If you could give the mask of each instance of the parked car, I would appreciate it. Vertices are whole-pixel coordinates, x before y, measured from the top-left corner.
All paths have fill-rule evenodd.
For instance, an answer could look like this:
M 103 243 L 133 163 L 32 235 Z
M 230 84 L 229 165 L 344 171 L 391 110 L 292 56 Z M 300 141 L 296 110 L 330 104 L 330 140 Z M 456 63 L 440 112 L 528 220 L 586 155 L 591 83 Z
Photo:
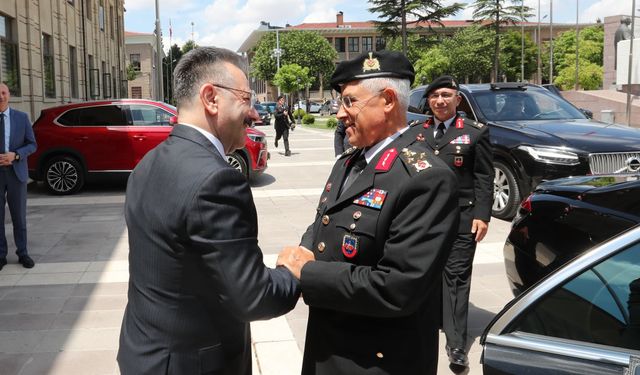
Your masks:
M 566 100 L 537 85 L 519 83 L 460 84 L 461 103 L 457 109 L 464 112 L 468 118 L 487 124 L 490 128 L 491 141 L 493 148 L 495 176 L 494 189 L 493 216 L 503 219 L 511 219 L 515 214 L 521 201 L 542 181 L 563 177 L 590 174 L 620 173 L 627 171 L 626 160 L 640 154 L 640 129 L 604 123 L 592 120 Z M 425 121 L 426 100 L 423 96 L 427 86 L 421 86 L 411 91 L 408 120 Z
M 271 119 L 271 115 L 267 109 L 262 104 L 258 103 L 257 102 L 254 106 L 254 107 L 257 111 L 260 118 L 260 120 L 254 122 L 254 125 L 270 125 Z
M 299 100 L 294 106 L 294 110 L 300 108 L 301 108 L 307 112 L 310 113 L 319 113 L 320 109 L 322 105 L 321 103 L 310 101 L 309 104 L 309 110 L 307 111 L 307 104 L 305 100 Z
M 277 105 L 277 102 L 261 102 L 260 104 L 267 109 L 267 110 L 272 116 L 275 112 L 275 109 Z
M 336 98 L 332 100 L 328 100 L 323 103 L 319 111 L 320 115 L 328 115 L 337 114 L 339 110 L 339 106 L 340 106 L 339 102 Z
M 37 151 L 28 157 L 29 176 L 36 181 L 42 181 L 51 193 L 59 195 L 72 194 L 78 192 L 87 180 L 95 176 L 129 173 L 147 152 L 166 139 L 177 120 L 176 108 L 168 104 L 149 100 L 123 99 L 119 100 L 93 101 L 64 105 L 43 109 L 33 128 L 38 146 Z M 229 162 L 249 178 L 263 172 L 267 166 L 268 153 L 265 134 L 249 127 L 245 147 L 228 156 Z
M 523 201 L 515 218 L 503 249 L 507 278 L 515 295 L 519 294 L 545 276 L 588 249 L 627 229 L 640 223 L 640 173 L 625 175 L 585 176 L 557 179 L 540 184 L 531 195 Z M 637 165 L 640 169 L 640 159 L 636 159 Z
M 554 272 L 511 302 L 500 312 L 487 327 L 480 340 L 483 349 L 481 360 L 484 375 L 571 375 L 640 374 L 640 273 L 640 226 L 636 226 L 590 250 Z

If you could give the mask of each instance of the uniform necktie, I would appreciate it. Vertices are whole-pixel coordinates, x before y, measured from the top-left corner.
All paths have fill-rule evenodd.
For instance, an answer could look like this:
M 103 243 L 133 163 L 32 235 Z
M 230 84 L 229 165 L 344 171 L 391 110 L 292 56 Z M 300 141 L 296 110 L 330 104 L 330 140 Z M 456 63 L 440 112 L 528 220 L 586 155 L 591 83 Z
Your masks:
M 441 122 L 438 126 L 436 133 L 435 138 L 436 141 L 440 141 L 440 140 L 444 135 L 446 128 L 444 122 Z
M 342 192 L 346 191 L 353 183 L 357 178 L 361 171 L 366 167 L 367 163 L 365 156 L 364 151 L 360 151 L 360 155 L 356 158 L 352 159 L 352 160 L 348 174 L 341 191 Z
M 2 111 L 0 114 L 0 153 L 5 153 L 5 121 L 4 119 L 5 115 Z

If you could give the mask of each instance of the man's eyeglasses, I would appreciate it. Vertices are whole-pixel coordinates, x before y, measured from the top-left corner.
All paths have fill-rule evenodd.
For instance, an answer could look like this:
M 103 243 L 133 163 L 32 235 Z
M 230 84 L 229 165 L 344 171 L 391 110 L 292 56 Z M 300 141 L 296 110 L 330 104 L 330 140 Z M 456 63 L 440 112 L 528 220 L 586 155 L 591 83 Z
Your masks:
M 434 101 L 438 99 L 440 97 L 445 101 L 449 101 L 453 99 L 456 95 L 455 93 L 447 92 L 443 92 L 439 93 L 432 93 L 427 96 L 428 101 Z
M 380 95 L 384 90 L 380 90 L 380 91 L 366 100 L 362 102 L 360 102 L 362 104 L 358 105 L 356 104 L 360 101 L 354 97 L 348 96 L 343 96 L 338 99 L 338 104 L 342 106 L 344 106 L 345 109 L 349 109 L 353 107 L 361 108 L 367 105 L 370 100 Z
M 214 86 L 230 91 L 243 102 L 249 102 L 250 106 L 253 108 L 257 101 L 256 93 L 243 90 L 226 86 L 214 83 L 210 83 Z M 244 95 L 242 95 L 236 94 L 240 93 Z

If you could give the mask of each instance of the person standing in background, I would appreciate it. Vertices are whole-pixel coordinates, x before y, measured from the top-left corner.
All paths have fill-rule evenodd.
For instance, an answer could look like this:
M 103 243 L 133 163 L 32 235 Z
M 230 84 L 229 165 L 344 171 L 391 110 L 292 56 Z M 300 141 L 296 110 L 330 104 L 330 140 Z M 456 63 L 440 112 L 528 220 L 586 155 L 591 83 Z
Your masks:
M 275 113 L 275 128 L 276 132 L 275 145 L 276 149 L 278 146 L 278 141 L 282 138 L 284 142 L 285 150 L 285 156 L 290 156 L 291 154 L 289 146 L 289 136 L 290 124 L 294 121 L 292 113 L 290 113 L 286 105 L 284 96 L 278 96 L 277 103 Z
M 17 248 L 16 253 L 18 257 L 18 261 L 24 268 L 33 268 L 36 262 L 28 255 L 27 246 L 27 235 L 26 212 L 28 172 L 27 163 L 27 157 L 36 150 L 37 146 L 32 127 L 27 114 L 9 107 L 10 91 L 6 84 L 0 82 L 0 200 L 1 210 L 0 218 L 3 228 L 0 234 L 0 271 L 7 263 L 8 247 L 4 229 L 5 204 L 8 204 L 13 226 L 14 241 Z

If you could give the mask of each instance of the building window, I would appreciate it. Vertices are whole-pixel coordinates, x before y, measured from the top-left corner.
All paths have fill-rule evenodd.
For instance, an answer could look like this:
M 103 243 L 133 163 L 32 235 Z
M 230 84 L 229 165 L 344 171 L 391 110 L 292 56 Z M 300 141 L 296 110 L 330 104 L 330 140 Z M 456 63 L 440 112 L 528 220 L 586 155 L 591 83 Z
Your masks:
M 52 38 L 49 34 L 42 33 L 42 43 L 43 65 L 44 89 L 45 97 L 50 98 L 55 98 L 55 85 L 54 56 Z
M 92 4 L 93 0 L 85 0 L 85 15 L 87 19 L 92 20 Z
M 142 99 L 142 87 L 140 86 L 133 86 L 135 87 L 131 87 L 131 97 L 135 99 Z
M 72 98 L 78 98 L 78 87 L 77 66 L 77 59 L 76 48 L 72 46 L 69 46 L 69 65 L 70 89 Z
M 113 41 L 114 38 L 114 10 L 113 6 L 110 6 L 109 18 L 110 32 L 110 36 Z
M 359 37 L 349 37 L 348 40 L 348 51 L 351 52 L 359 52 Z
M 99 15 L 98 13 L 99 19 L 99 26 L 101 31 L 104 31 L 105 29 L 105 19 L 104 4 L 104 0 L 99 0 Z
M 89 67 L 89 86 L 90 96 L 93 100 L 99 98 L 100 93 L 99 80 L 99 69 L 94 68 L 94 58 L 92 55 L 88 55 Z
M 362 46 L 363 52 L 366 52 L 373 51 L 373 37 L 369 36 L 367 37 L 362 37 Z
M 102 73 L 103 71 L 102 78 L 103 94 L 103 98 L 111 98 L 112 94 L 111 79 L 111 73 L 108 73 L 106 64 L 103 60 L 102 65 Z
M 130 63 L 133 67 L 135 71 L 139 71 L 141 70 L 140 61 L 140 54 L 130 54 Z
M 384 50 L 386 47 L 386 43 L 385 39 L 380 37 L 376 37 L 376 51 Z
M 343 37 L 341 38 L 336 38 L 334 39 L 335 43 L 335 47 L 336 51 L 340 53 L 344 53 L 346 50 L 345 42 L 345 38 Z
M 116 70 L 114 66 L 112 66 L 112 73 L 111 77 L 112 81 L 112 86 L 113 96 L 114 98 L 118 98 L 120 97 L 117 89 L 118 88 L 117 83 L 117 79 Z
M 4 82 L 8 87 L 12 96 L 21 96 L 20 83 L 20 76 L 18 60 L 18 44 L 14 37 L 15 33 L 14 32 L 16 25 L 14 19 L 0 14 L 0 82 Z

